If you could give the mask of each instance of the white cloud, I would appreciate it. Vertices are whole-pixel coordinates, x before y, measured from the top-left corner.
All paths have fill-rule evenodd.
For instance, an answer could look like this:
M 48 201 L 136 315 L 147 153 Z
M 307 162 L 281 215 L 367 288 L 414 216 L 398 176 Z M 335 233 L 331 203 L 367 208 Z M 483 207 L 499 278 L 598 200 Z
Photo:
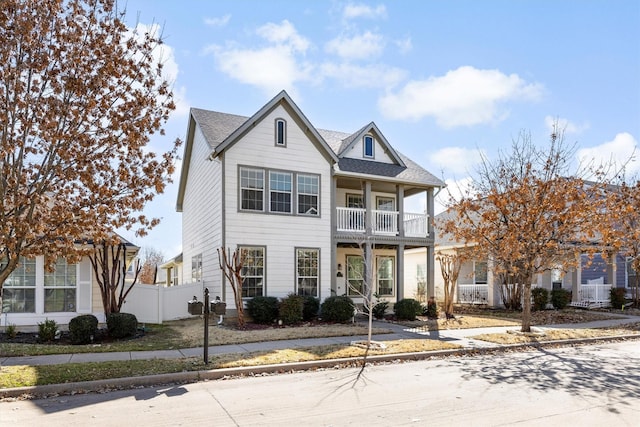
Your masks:
M 384 48 L 384 41 L 382 35 L 366 31 L 365 33 L 351 37 L 339 36 L 328 42 L 325 47 L 326 51 L 337 55 L 346 60 L 365 59 L 370 59 L 380 56 Z
M 375 64 L 362 66 L 345 63 L 340 64 L 326 63 L 320 67 L 321 76 L 332 78 L 340 82 L 347 88 L 378 88 L 389 89 L 396 85 L 406 77 L 406 71 L 401 69 L 380 64 Z
M 586 122 L 579 124 L 572 122 L 567 119 L 558 117 L 546 116 L 545 119 L 545 125 L 550 134 L 554 129 L 554 125 L 557 123 L 560 129 L 563 129 L 565 133 L 570 134 L 577 134 L 582 132 L 591 126 Z
M 230 21 L 231 15 L 227 14 L 221 17 L 208 18 L 204 18 L 204 23 L 209 26 L 216 27 L 222 27 L 228 25 L 226 24 Z
M 355 4 L 351 3 L 346 5 L 343 11 L 343 19 L 367 18 L 371 19 L 380 18 L 385 18 L 387 14 L 386 11 L 386 7 L 383 5 L 379 5 L 375 7 L 376 8 L 363 4 Z
M 293 25 L 289 21 L 285 20 L 279 24 L 269 23 L 257 29 L 256 33 L 270 44 L 266 47 L 254 49 L 246 49 L 229 46 L 210 46 L 205 49 L 205 53 L 213 53 L 218 68 L 232 78 L 244 83 L 256 86 L 264 90 L 266 94 L 271 95 L 285 89 L 295 96 L 295 83 L 299 81 L 312 80 L 311 66 L 300 59 L 310 46 L 310 42 L 298 33 Z
M 454 203 L 461 200 L 463 196 L 468 197 L 472 193 L 473 185 L 473 181 L 471 177 L 466 177 L 458 180 L 450 179 L 445 179 L 446 188 L 442 189 L 434 199 L 434 210 L 436 215 L 439 213 L 444 211 Z
M 438 125 L 447 128 L 502 121 L 509 113 L 502 105 L 508 101 L 517 100 L 530 101 L 540 99 L 544 87 L 537 83 L 528 83 L 516 74 L 507 75 L 497 70 L 482 70 L 467 65 L 448 72 L 443 76 L 408 82 L 397 94 L 389 94 L 379 99 L 379 108 L 387 118 L 403 120 L 418 120 L 428 116 L 434 117 Z
M 637 158 L 638 142 L 631 134 L 625 132 L 617 134 L 613 140 L 594 147 L 581 149 L 577 153 L 578 161 L 584 164 L 592 164 L 597 167 L 603 165 L 614 163 L 617 169 L 626 165 L 625 172 L 630 175 L 640 172 L 640 163 Z
M 459 147 L 446 147 L 432 153 L 430 157 L 431 162 L 435 164 L 447 174 L 469 174 L 474 166 L 478 164 L 482 161 L 482 157 L 487 155 L 482 150 L 476 149 L 470 149 Z
M 396 46 L 401 54 L 405 54 L 409 53 L 412 49 L 413 48 L 412 43 L 412 41 L 411 37 L 407 37 L 403 39 L 399 39 L 395 41 Z

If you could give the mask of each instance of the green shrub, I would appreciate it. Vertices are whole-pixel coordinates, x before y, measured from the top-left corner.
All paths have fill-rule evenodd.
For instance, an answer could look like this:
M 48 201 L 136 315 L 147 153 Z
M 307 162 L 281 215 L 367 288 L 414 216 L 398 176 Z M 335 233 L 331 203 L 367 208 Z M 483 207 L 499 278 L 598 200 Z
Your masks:
M 354 313 L 355 305 L 349 296 L 332 296 L 324 300 L 321 306 L 321 313 L 324 320 L 338 322 L 346 322 L 354 317 Z
M 564 309 L 568 305 L 571 300 L 571 292 L 564 289 L 555 289 L 551 291 L 551 302 L 555 309 Z
M 299 323 L 303 320 L 304 297 L 294 294 L 290 294 L 280 302 L 279 307 L 279 319 L 285 324 L 289 325 Z
M 320 309 L 320 304 L 319 299 L 311 296 L 304 296 L 303 313 L 303 320 L 308 321 L 313 319 L 317 316 Z
M 377 319 L 383 319 L 389 304 L 389 302 L 387 301 L 378 301 L 375 306 L 374 304 L 373 311 L 373 317 Z
M 247 301 L 247 311 L 255 323 L 264 324 L 271 324 L 278 318 L 278 299 L 274 297 L 257 296 Z
M 136 336 L 138 322 L 136 316 L 130 313 L 112 313 L 107 316 L 106 320 L 108 332 L 111 337 L 117 339 Z
M 17 336 L 17 328 L 15 324 L 10 324 L 6 326 L 5 332 L 8 338 L 11 339 L 15 339 Z
M 430 319 L 437 319 L 438 317 L 438 307 L 434 297 L 430 297 L 429 300 L 422 310 L 422 315 L 427 317 Z
M 398 319 L 414 321 L 417 316 L 422 314 L 423 311 L 422 306 L 417 300 L 411 298 L 408 298 L 397 301 L 394 307 L 394 313 Z
M 621 309 L 625 302 L 625 296 L 626 290 L 623 288 L 610 288 L 610 299 L 611 307 L 615 309 Z
M 538 287 L 531 290 L 533 301 L 533 310 L 540 311 L 545 309 L 547 304 L 549 300 L 549 293 L 547 289 Z
M 58 331 L 58 326 L 55 320 L 50 320 L 46 319 L 43 323 L 38 323 L 38 337 L 41 342 L 50 342 L 54 340 Z
M 72 344 L 84 344 L 91 343 L 96 335 L 98 327 L 98 319 L 93 315 L 88 314 L 75 317 L 69 322 L 69 335 Z

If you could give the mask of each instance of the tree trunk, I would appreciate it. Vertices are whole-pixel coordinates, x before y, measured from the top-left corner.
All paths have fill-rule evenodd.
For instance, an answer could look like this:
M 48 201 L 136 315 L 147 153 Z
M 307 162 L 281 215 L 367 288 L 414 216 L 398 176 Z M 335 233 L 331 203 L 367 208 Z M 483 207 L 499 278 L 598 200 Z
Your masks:
M 522 323 L 522 327 L 521 332 L 531 332 L 531 282 L 532 281 L 528 280 L 523 284 L 524 288 L 523 302 Z

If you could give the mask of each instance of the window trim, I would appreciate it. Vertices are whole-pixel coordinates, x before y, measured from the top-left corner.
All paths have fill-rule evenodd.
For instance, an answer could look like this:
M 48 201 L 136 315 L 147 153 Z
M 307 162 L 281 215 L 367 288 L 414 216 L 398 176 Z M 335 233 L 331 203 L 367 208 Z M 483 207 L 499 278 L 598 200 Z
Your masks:
M 202 252 L 191 257 L 191 283 L 202 283 L 203 279 L 202 275 L 203 265 L 203 261 Z M 194 260 L 197 264 L 194 270 Z M 195 275 L 200 277 L 194 277 L 194 273 L 195 271 Z
M 64 275 L 64 287 L 56 284 L 59 274 L 56 274 L 56 271 L 48 272 L 45 270 L 43 278 L 43 287 L 44 291 L 43 304 L 43 313 L 77 313 L 78 297 L 78 278 L 79 274 L 78 269 L 78 264 L 70 264 L 63 258 L 58 258 L 56 262 L 56 267 L 64 267 L 65 270 Z M 73 306 L 61 311 L 47 310 L 47 296 L 48 290 L 62 291 L 73 290 Z M 74 283 L 71 285 L 67 282 L 70 269 L 73 271 L 73 278 Z M 53 277 L 54 281 L 54 285 L 47 285 L 47 278 Z
M 396 268 L 397 264 L 396 261 L 396 257 L 392 255 L 376 255 L 376 292 L 382 297 L 394 297 L 396 294 Z M 392 262 L 391 274 L 391 278 L 386 278 L 382 280 L 391 280 L 391 294 L 381 294 L 380 291 L 380 261 L 383 259 L 390 259 Z
M 317 217 L 320 216 L 320 175 L 314 174 L 296 173 L 295 177 L 296 209 L 296 213 L 297 215 Z M 302 177 L 308 177 L 316 179 L 317 183 L 316 182 L 317 192 L 316 194 L 301 192 L 300 189 L 300 184 L 299 179 Z M 316 197 L 315 213 L 300 212 L 300 196 L 307 196 Z
M 5 293 L 2 303 L 2 312 L 10 313 L 31 314 L 36 313 L 37 309 L 38 279 L 38 262 L 36 258 L 21 258 L 17 267 L 10 274 L 4 284 L 3 291 L 7 289 L 10 291 L 22 291 L 24 298 L 20 301 L 24 302 L 25 310 L 19 311 L 5 310 L 4 306 L 10 301 L 13 303 L 17 302 L 13 298 L 9 299 Z M 20 286 L 9 283 L 14 274 L 21 276 L 22 280 Z M 25 278 L 29 272 L 26 267 L 33 268 L 33 274 L 29 274 L 30 277 L 33 276 L 33 285 L 26 284 Z M 30 303 L 30 304 L 33 309 L 31 310 L 27 310 L 27 304 Z M 26 293 L 32 294 L 32 298 L 26 298 Z M 0 264 L 5 264 L 7 260 L 0 260 Z
M 266 185 L 265 179 L 267 170 L 263 168 L 259 168 L 248 166 L 239 166 L 238 173 L 238 210 L 245 212 L 265 212 L 265 194 L 267 190 Z M 242 174 L 243 170 L 250 171 L 250 170 L 262 172 L 262 189 L 256 189 L 249 187 L 242 187 Z M 249 209 L 243 207 L 243 190 L 254 191 L 262 191 L 262 209 Z
M 276 118 L 274 121 L 274 145 L 278 147 L 287 148 L 287 121 L 283 118 Z M 280 131 L 279 124 L 282 124 L 282 136 L 281 138 Z
M 262 269 L 262 276 L 247 276 L 250 277 L 262 277 L 262 294 L 259 296 L 267 296 L 267 285 L 266 281 L 267 275 L 267 247 L 264 245 L 258 245 L 245 244 L 241 245 L 238 245 L 237 248 L 240 252 L 247 249 L 262 249 L 262 258 L 263 262 Z M 249 296 L 241 295 L 242 300 L 247 300 L 253 298 L 258 295 Z M 241 276 L 243 280 L 243 290 L 242 288 L 243 295 L 248 288 L 245 288 L 244 283 L 245 277 Z
M 292 214 L 294 210 L 294 181 L 294 173 L 292 172 L 276 170 L 268 170 L 269 181 L 268 179 L 269 208 L 268 211 L 275 214 Z M 289 211 L 283 211 L 273 210 L 272 202 L 272 193 L 281 194 L 289 194 Z M 289 177 L 289 191 L 281 190 L 274 190 L 272 187 L 272 174 L 284 175 Z
M 363 146 L 363 158 L 371 159 L 375 159 L 375 138 L 371 135 L 368 134 L 363 136 L 362 142 Z M 370 141 L 371 143 L 371 153 L 369 156 L 367 153 L 367 142 Z
M 315 286 L 316 290 L 315 295 L 309 295 L 316 298 L 320 298 L 320 286 L 321 280 L 320 275 L 321 267 L 321 252 L 320 248 L 314 247 L 294 247 L 295 259 L 295 291 L 296 295 L 301 295 L 300 293 L 299 282 L 300 278 L 315 278 L 316 282 Z M 312 251 L 316 253 L 316 276 L 301 276 L 299 269 L 299 251 Z
M 346 193 L 345 198 L 345 207 L 350 208 L 360 209 L 364 209 L 365 208 L 365 204 L 364 195 L 359 193 Z M 350 206 L 349 199 L 351 197 L 358 197 L 361 201 L 361 206 Z
M 365 290 L 365 284 L 366 266 L 364 258 L 362 255 L 350 255 L 345 255 L 346 273 L 345 284 L 346 282 L 346 293 L 348 296 L 361 297 Z M 354 279 L 350 278 L 350 265 L 349 260 L 353 258 L 357 258 L 361 260 L 362 264 L 362 277 Z M 360 294 L 356 291 L 351 291 L 351 285 L 350 280 L 356 280 L 361 282 Z
M 473 265 L 473 278 L 474 284 L 481 285 L 488 285 L 489 280 L 488 273 L 488 262 L 486 261 L 478 261 L 474 260 Z M 480 263 L 485 264 L 485 268 L 486 272 L 485 271 L 486 277 L 486 281 L 482 282 L 478 282 L 476 276 L 476 264 L 477 264 Z

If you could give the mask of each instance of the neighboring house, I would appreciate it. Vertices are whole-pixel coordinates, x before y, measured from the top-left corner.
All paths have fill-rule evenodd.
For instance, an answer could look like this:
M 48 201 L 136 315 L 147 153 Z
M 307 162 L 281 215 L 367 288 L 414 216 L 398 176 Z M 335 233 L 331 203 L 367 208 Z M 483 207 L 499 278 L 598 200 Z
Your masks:
M 606 305 L 609 300 L 609 288 L 614 287 L 622 287 L 628 290 L 634 285 L 635 275 L 626 259 L 618 254 L 609 255 L 597 253 L 591 257 L 585 254 L 580 255 L 580 260 L 575 263 L 581 268 L 572 268 L 568 271 L 563 271 L 559 268 L 536 275 L 532 287 L 541 287 L 550 291 L 554 289 L 565 289 L 572 292 L 572 301 L 574 305 L 588 306 L 593 305 Z M 501 287 L 492 271 L 490 260 L 484 259 L 466 260 L 462 265 L 457 284 L 457 303 L 485 304 L 491 307 L 503 307 Z M 461 250 L 464 245 L 453 240 L 451 236 L 443 233 L 438 233 L 435 244 L 435 252 L 450 253 Z M 435 265 L 436 275 L 435 284 L 437 295 L 443 294 L 444 284 L 437 259 Z M 439 220 L 444 219 L 451 212 L 444 212 L 436 216 L 435 220 L 436 228 Z
M 406 249 L 423 248 L 429 267 L 425 273 L 428 286 L 433 290 L 433 262 L 434 234 L 431 224 L 434 190 L 444 186 L 443 182 L 394 149 L 375 123 L 371 122 L 352 134 L 316 129 L 284 90 L 250 117 L 245 117 L 193 108 L 190 113 L 176 208 L 183 217 L 183 279 L 185 283 L 200 283 L 210 291 L 211 297 L 231 301 L 234 296 L 219 267 L 217 250 L 221 248 L 232 251 L 239 248 L 245 256 L 242 297 L 262 296 L 285 297 L 289 294 L 310 295 L 323 300 L 329 296 L 347 294 L 361 301 L 354 289 L 361 289 L 364 281 L 372 283 L 377 294 L 392 302 L 414 294 L 405 287 L 404 256 Z M 426 199 L 427 213 L 404 212 L 404 198 L 422 194 Z M 365 267 L 366 259 L 373 268 L 371 275 Z
M 158 281 L 158 284 L 163 284 L 166 286 L 174 286 L 182 284 L 183 257 L 182 253 L 177 256 L 159 266 L 160 270 L 164 273 L 159 274 L 159 278 L 164 279 Z
M 54 272 L 47 272 L 44 268 L 44 255 L 33 258 L 21 259 L 18 266 L 4 283 L 2 293 L 2 313 L 0 313 L 0 325 L 5 326 L 12 324 L 19 326 L 34 326 L 47 320 L 54 320 L 60 325 L 66 325 L 73 318 L 81 314 L 94 314 L 101 323 L 105 321 L 104 311 L 100 288 L 95 280 L 95 276 L 89 257 L 83 257 L 78 264 L 68 264 L 64 258 L 58 258 Z M 121 238 L 127 249 L 127 263 L 131 263 L 139 250 L 135 245 Z

